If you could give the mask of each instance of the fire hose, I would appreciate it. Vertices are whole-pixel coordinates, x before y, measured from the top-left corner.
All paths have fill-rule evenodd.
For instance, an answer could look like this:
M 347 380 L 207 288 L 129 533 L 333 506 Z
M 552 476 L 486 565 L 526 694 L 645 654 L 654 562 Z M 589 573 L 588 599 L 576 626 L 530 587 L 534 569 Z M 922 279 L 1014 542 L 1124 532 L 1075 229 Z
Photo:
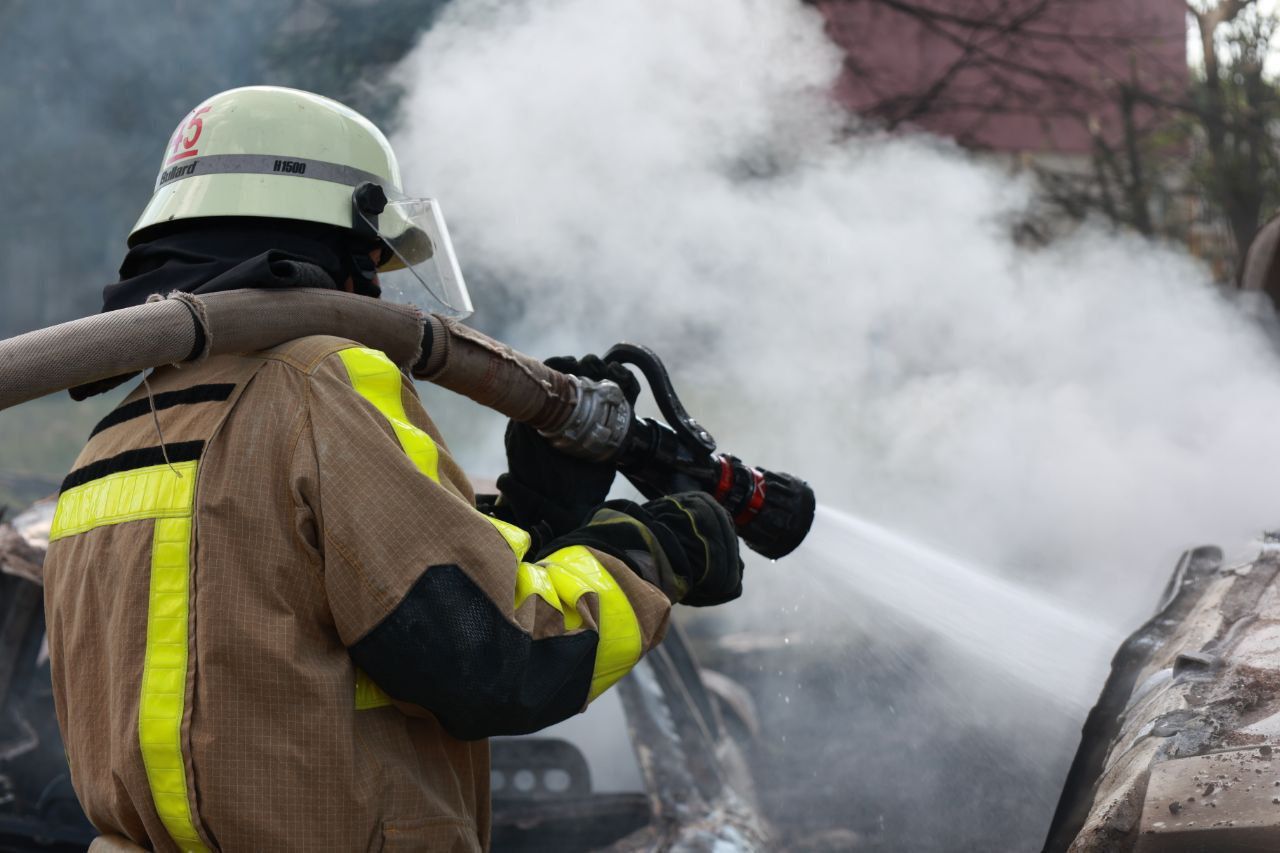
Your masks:
M 78 389 L 161 365 L 197 361 L 213 355 L 255 352 L 307 335 L 334 334 L 380 350 L 414 377 L 448 388 L 515 420 L 531 424 L 558 449 L 573 456 L 612 464 L 649 498 L 691 489 L 711 493 L 729 512 L 744 543 L 769 559 L 784 557 L 802 543 L 814 519 L 815 497 L 808 484 L 792 475 L 751 467 L 732 455 L 716 453 L 716 441 L 682 407 L 662 361 L 650 349 L 622 343 L 607 351 L 604 360 L 635 366 L 647 380 L 666 423 L 638 416 L 617 384 L 563 374 L 467 326 L 402 305 L 332 290 L 234 290 L 200 296 L 183 294 L 42 329 L 0 341 L 0 410 L 61 390 Z

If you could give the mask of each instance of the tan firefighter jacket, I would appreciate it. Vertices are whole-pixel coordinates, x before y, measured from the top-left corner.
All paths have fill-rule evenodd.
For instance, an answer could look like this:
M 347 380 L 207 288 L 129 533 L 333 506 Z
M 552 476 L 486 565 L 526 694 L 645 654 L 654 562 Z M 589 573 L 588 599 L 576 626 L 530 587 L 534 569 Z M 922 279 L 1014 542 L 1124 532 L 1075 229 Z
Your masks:
M 528 535 L 474 510 L 472 492 L 408 383 L 383 354 L 334 337 L 309 337 L 251 356 L 227 356 L 154 373 L 153 402 L 139 389 L 99 424 L 61 489 L 45 571 L 49 645 L 57 710 L 77 795 L 95 826 L 158 850 L 480 850 L 489 845 L 488 736 L 534 730 L 572 715 L 627 671 L 664 633 L 670 605 L 664 595 L 614 558 L 577 545 L 525 563 Z

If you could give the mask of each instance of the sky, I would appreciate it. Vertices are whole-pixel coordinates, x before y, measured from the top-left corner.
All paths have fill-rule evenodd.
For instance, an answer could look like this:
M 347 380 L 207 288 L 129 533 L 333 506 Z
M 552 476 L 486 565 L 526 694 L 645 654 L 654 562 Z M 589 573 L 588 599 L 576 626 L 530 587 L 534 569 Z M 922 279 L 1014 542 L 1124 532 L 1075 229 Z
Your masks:
M 1201 48 L 1199 32 L 1194 18 L 1189 14 L 1187 19 L 1188 27 L 1188 53 L 1189 61 L 1193 67 L 1202 67 L 1203 55 Z M 1267 70 L 1272 77 L 1280 76 L 1280 47 L 1274 39 L 1270 58 L 1267 64 Z M 1276 12 L 1278 0 L 1256 0 L 1256 7 L 1259 13 L 1274 16 Z M 1201 8 L 1212 5 L 1208 0 L 1197 0 L 1197 5 Z

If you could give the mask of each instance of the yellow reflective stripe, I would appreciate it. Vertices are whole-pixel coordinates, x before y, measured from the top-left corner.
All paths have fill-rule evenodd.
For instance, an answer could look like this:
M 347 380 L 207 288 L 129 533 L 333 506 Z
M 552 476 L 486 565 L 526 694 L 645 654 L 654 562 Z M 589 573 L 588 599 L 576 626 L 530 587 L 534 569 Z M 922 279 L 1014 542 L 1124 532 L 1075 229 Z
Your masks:
M 496 518 L 485 515 L 483 517 L 497 529 L 512 550 L 517 560 L 517 568 L 514 606 L 518 611 L 530 595 L 536 595 L 563 615 L 567 631 L 581 627 L 582 619 L 575 609 L 571 608 L 566 611 L 546 568 L 540 565 L 522 562 L 531 545 L 531 536 L 521 528 Z
M 582 626 L 582 617 L 574 607 L 565 607 L 551 574 L 546 566 L 521 562 L 517 567 L 517 578 L 515 598 L 515 609 L 519 609 L 530 595 L 536 595 L 562 614 L 566 630 L 576 630 Z
M 193 504 L 197 461 L 168 464 L 117 472 L 70 489 L 60 495 L 52 522 L 50 541 L 82 533 L 94 528 L 148 518 L 177 517 L 189 515 Z
M 403 404 L 401 373 L 385 354 L 375 349 L 355 347 L 338 352 L 345 367 L 354 390 L 373 405 L 391 425 L 403 450 L 420 472 L 432 480 L 438 482 L 438 448 L 430 436 L 410 423 Z M 356 669 L 355 706 L 357 710 L 367 710 L 392 705 L 390 697 L 362 670 Z
M 530 535 L 519 528 L 495 518 L 484 515 L 505 538 L 518 560 L 514 604 L 517 611 L 531 595 L 536 595 L 563 615 L 566 631 L 581 628 L 583 620 L 576 606 L 582 594 L 596 592 L 599 603 L 599 636 L 589 700 L 593 700 L 628 672 L 639 659 L 642 649 L 642 637 L 638 619 L 625 594 L 602 564 L 584 546 L 572 546 L 558 551 L 536 564 L 521 561 L 530 546 Z
M 642 639 L 639 622 L 627 598 L 608 571 L 582 545 L 563 549 L 537 565 L 521 562 L 531 544 L 529 535 L 519 528 L 485 515 L 512 549 L 518 564 L 514 606 L 518 607 L 532 594 L 540 597 L 563 614 L 567 631 L 581 627 L 582 619 L 575 606 L 584 593 L 596 592 L 600 611 L 599 638 L 589 699 L 595 698 L 629 671 L 640 658 Z M 354 347 L 338 352 L 354 389 L 389 421 L 404 451 L 422 473 L 438 483 L 438 449 L 432 438 L 409 422 L 403 403 L 401 373 L 384 353 L 373 349 Z M 356 709 L 378 708 L 391 703 L 389 697 L 365 674 L 356 670 Z
M 181 731 L 184 709 L 188 656 L 190 554 L 192 528 L 191 507 L 189 503 L 187 516 L 157 518 L 154 527 L 145 655 L 138 725 L 139 743 L 156 810 L 170 836 L 183 851 L 207 851 L 194 827 L 186 785 L 186 772 L 182 750 Z
M 571 546 L 555 552 L 537 564 L 547 572 L 557 598 L 563 603 L 567 628 L 570 612 L 576 613 L 576 605 L 582 594 L 596 592 L 599 605 L 598 631 L 599 637 L 588 701 L 593 700 L 615 683 L 633 667 L 640 657 L 642 649 L 642 636 L 638 619 L 626 595 L 606 569 L 585 546 Z
M 146 643 L 139 704 L 138 734 L 140 749 L 155 808 L 167 831 L 181 850 L 202 853 L 207 850 L 195 829 L 188 796 L 180 730 L 184 713 L 188 655 L 190 557 L 197 464 L 196 460 L 118 472 L 68 490 L 59 497 L 51 532 L 51 541 L 105 526 L 154 518 L 147 616 Z
M 338 353 L 346 368 L 353 388 L 376 408 L 390 423 L 405 453 L 422 473 L 438 483 L 438 448 L 430 436 L 410 423 L 402 401 L 402 374 L 384 353 L 370 348 L 349 348 Z
M 366 710 L 389 706 L 393 703 L 390 698 L 363 670 L 356 668 L 355 697 L 355 710 Z
M 531 535 L 524 530 L 514 525 L 493 517 L 485 515 L 484 517 L 497 529 L 511 548 L 518 560 L 523 560 L 531 545 Z

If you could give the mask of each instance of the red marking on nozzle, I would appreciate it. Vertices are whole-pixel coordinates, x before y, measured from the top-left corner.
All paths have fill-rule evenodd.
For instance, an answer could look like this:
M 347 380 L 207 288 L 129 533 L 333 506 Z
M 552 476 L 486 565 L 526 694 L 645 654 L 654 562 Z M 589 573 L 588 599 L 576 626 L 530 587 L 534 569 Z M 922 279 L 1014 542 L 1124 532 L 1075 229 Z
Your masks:
M 766 496 L 766 486 L 764 477 L 757 469 L 748 469 L 753 479 L 753 492 L 747 507 L 735 517 L 734 522 L 739 528 L 744 527 L 754 519 L 764 505 Z
M 719 461 L 721 467 L 720 478 L 713 497 L 718 502 L 722 502 L 727 496 L 733 483 L 733 470 L 732 465 L 728 458 L 721 456 Z

